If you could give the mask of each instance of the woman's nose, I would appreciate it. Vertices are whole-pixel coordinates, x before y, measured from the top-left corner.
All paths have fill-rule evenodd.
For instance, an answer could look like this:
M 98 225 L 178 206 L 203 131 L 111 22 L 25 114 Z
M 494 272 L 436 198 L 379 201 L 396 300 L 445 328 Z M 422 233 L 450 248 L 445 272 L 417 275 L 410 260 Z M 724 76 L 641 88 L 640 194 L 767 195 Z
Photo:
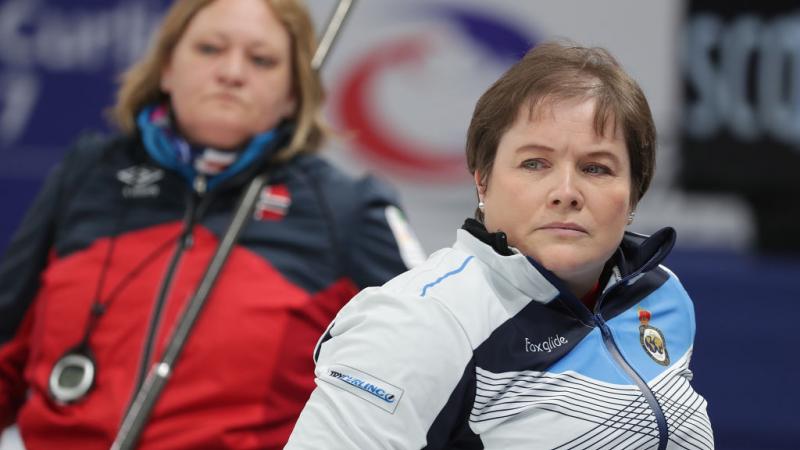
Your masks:
M 551 206 L 558 207 L 564 206 L 575 209 L 583 208 L 584 198 L 580 189 L 577 184 L 578 180 L 575 173 L 571 170 L 563 170 L 553 174 L 553 185 L 548 195 L 548 202 Z
M 220 63 L 218 69 L 218 76 L 219 80 L 226 84 L 237 86 L 242 84 L 244 80 L 246 68 L 244 55 L 236 51 L 230 51 L 225 57 L 220 59 Z

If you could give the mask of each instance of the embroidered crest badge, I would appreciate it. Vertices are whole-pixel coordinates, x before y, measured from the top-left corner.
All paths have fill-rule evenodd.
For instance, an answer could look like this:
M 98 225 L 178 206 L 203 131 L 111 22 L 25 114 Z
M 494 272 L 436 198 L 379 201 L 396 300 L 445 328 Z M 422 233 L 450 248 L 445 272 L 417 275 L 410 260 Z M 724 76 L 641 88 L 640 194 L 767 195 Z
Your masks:
M 640 324 L 639 328 L 640 332 L 640 343 L 647 354 L 657 363 L 664 366 L 670 365 L 670 360 L 667 349 L 665 337 L 659 329 L 650 325 L 651 313 L 644 309 L 638 307 L 638 313 Z

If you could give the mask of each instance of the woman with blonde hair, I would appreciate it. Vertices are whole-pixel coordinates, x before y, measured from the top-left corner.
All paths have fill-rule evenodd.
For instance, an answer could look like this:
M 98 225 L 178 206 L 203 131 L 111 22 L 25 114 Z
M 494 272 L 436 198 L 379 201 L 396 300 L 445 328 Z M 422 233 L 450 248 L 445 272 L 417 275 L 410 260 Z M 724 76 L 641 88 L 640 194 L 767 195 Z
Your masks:
M 394 233 L 409 234 L 392 192 L 371 177 L 353 181 L 316 155 L 325 136 L 319 117 L 324 95 L 319 76 L 310 64 L 316 44 L 310 14 L 300 0 L 181 0 L 173 3 L 149 52 L 126 73 L 112 114 L 121 131 L 117 137 L 80 139 L 47 181 L 12 242 L 0 267 L 0 428 L 16 422 L 27 449 L 108 449 L 127 411 L 142 407 L 136 394 L 147 390 L 150 372 L 168 379 L 137 438 L 139 448 L 282 448 L 313 385 L 312 353 L 316 340 L 341 306 L 361 288 L 382 283 L 406 269 L 415 249 L 413 240 L 400 249 Z M 182 327 L 197 298 L 205 298 L 189 333 Z M 230 238 L 226 227 L 245 210 L 238 237 Z M 172 365 L 164 362 L 178 339 L 184 346 Z M 224 265 L 216 264 L 220 247 L 229 249 Z M 252 214 L 240 206 L 252 203 Z

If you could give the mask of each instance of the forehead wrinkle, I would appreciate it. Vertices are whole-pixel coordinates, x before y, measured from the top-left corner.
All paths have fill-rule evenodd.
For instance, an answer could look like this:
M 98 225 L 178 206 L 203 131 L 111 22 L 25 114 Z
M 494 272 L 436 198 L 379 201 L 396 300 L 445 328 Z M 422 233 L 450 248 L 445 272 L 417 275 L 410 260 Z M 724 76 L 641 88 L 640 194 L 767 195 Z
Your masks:
M 522 119 L 523 111 L 527 110 L 527 120 L 533 122 L 541 120 L 549 115 L 549 119 L 555 119 L 555 106 L 572 104 L 577 105 L 590 100 L 594 101 L 593 123 L 596 136 L 613 140 L 624 136 L 621 124 L 617 123 L 617 115 L 605 97 L 598 92 L 594 93 L 590 91 L 596 91 L 603 86 L 591 86 L 577 95 L 560 95 L 552 94 L 537 98 L 532 98 L 523 104 L 517 116 L 517 121 Z

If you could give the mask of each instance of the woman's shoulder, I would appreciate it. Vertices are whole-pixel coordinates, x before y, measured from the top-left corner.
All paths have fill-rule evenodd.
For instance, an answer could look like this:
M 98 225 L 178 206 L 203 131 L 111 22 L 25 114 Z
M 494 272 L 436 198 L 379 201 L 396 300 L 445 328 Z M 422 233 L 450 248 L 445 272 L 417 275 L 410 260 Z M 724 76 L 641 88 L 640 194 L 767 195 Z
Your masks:
M 301 172 L 303 176 L 308 177 L 324 189 L 336 189 L 332 192 L 343 192 L 350 196 L 377 195 L 394 198 L 396 194 L 393 188 L 388 183 L 369 173 L 356 174 L 344 170 L 336 164 L 323 156 L 314 153 L 298 155 L 289 164 L 290 171 Z
M 491 290 L 489 281 L 482 265 L 473 255 L 461 249 L 447 246 L 435 252 L 422 264 L 394 278 L 381 287 L 382 294 L 400 299 L 412 299 L 424 303 L 436 304 L 450 313 L 460 322 L 467 323 L 480 322 L 481 318 L 476 316 L 476 312 L 491 309 L 497 305 L 492 305 L 495 301 L 493 296 L 488 294 Z
M 389 226 L 387 216 L 393 208 L 400 208 L 399 196 L 391 185 L 372 175 L 357 176 L 344 171 L 324 158 L 314 154 L 297 156 L 286 168 L 289 179 L 310 189 L 330 213 L 345 240 L 344 245 L 362 242 L 364 238 L 383 234 L 382 230 L 387 230 Z
M 340 314 L 340 318 L 369 317 L 381 317 L 393 323 L 426 323 L 434 321 L 442 326 L 449 324 L 449 328 L 455 333 L 470 342 L 480 342 L 487 326 L 487 311 L 493 310 L 492 306 L 483 302 L 491 303 L 491 296 L 487 294 L 487 282 L 481 268 L 474 257 L 461 250 L 447 247 L 435 252 L 422 264 L 399 275 L 383 285 L 364 289 L 346 305 Z
M 131 147 L 130 143 L 134 141 L 134 137 L 118 134 L 107 134 L 93 131 L 81 133 L 68 147 L 60 163 L 60 170 L 66 178 L 72 175 L 82 177 L 88 171 L 99 168 L 102 162 L 121 157 L 129 157 L 120 150 Z
M 88 131 L 82 133 L 75 138 L 69 146 L 65 154 L 64 161 L 65 164 L 74 165 L 92 164 L 102 159 L 108 158 L 114 155 L 120 155 L 122 149 L 131 148 L 137 137 L 125 134 L 116 134 L 104 133 L 96 131 Z
M 450 247 L 445 247 L 433 253 L 421 264 L 387 282 L 383 287 L 389 291 L 422 297 L 432 294 L 432 289 L 441 285 L 449 285 L 452 280 L 463 277 L 466 269 L 473 258 L 467 252 Z
M 672 270 L 662 263 L 650 273 L 661 278 L 661 288 L 671 291 L 675 297 L 677 297 L 688 303 L 692 302 L 691 298 L 680 279 Z

